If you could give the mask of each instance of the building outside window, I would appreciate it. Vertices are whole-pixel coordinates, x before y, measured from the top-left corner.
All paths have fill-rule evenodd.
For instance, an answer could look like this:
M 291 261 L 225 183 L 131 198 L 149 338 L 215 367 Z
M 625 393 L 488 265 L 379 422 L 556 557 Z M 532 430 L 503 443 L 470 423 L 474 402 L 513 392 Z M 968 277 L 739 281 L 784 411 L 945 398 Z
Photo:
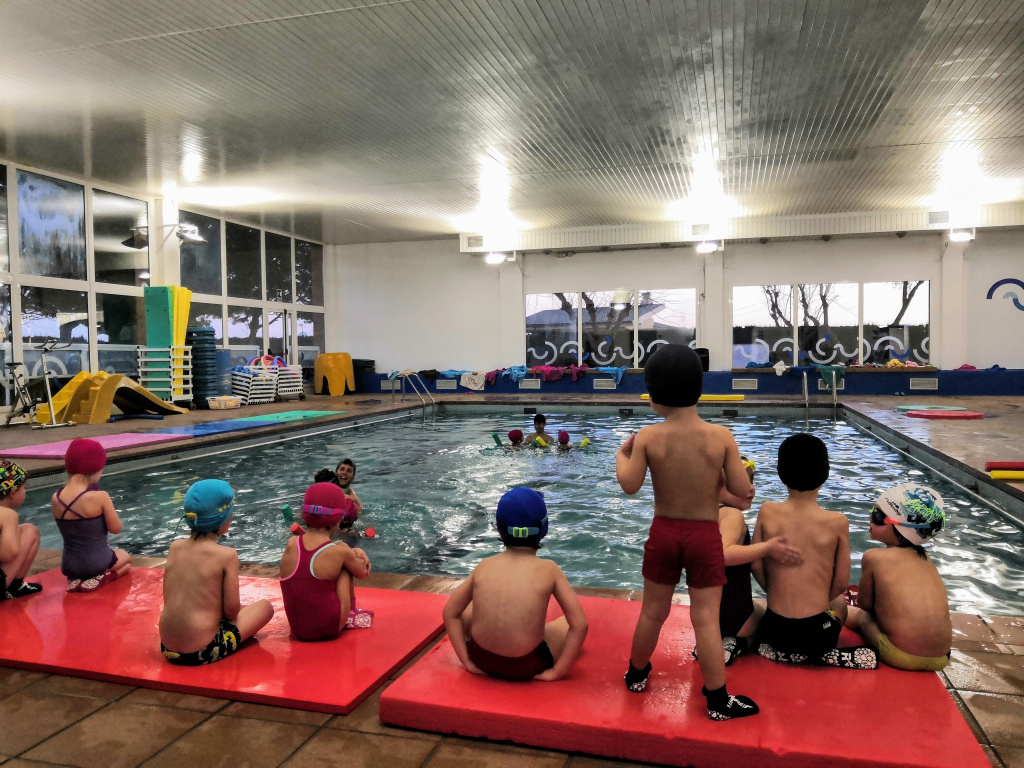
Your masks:
M 222 295 L 221 280 L 221 247 L 220 220 L 179 209 L 179 221 L 183 224 L 196 226 L 199 236 L 207 242 L 200 244 L 181 243 L 179 251 L 181 285 L 197 293 Z
M 638 323 L 637 367 L 645 367 L 646 362 L 662 343 L 675 343 L 696 347 L 696 317 L 697 313 L 695 289 L 660 290 L 640 291 L 638 295 L 637 325 Z
M 56 339 L 61 347 L 47 354 L 47 365 L 50 371 L 63 379 L 89 369 L 89 353 L 88 300 L 86 291 L 71 291 L 41 287 L 21 286 L 21 297 L 22 361 L 31 377 L 42 376 L 42 353 L 36 347 L 48 339 Z
M 526 299 L 526 365 L 531 366 L 545 365 L 567 366 L 578 362 L 579 348 L 577 335 L 578 323 L 578 305 L 579 295 L 575 293 L 553 293 L 549 294 L 527 294 Z
M 86 251 L 84 186 L 74 183 L 19 170 L 17 174 L 20 257 L 20 271 L 24 274 L 80 280 L 87 280 L 87 256 Z
M 137 348 L 145 344 L 145 302 L 143 297 L 107 294 L 97 294 L 97 331 L 96 338 L 99 370 L 135 377 L 138 375 Z

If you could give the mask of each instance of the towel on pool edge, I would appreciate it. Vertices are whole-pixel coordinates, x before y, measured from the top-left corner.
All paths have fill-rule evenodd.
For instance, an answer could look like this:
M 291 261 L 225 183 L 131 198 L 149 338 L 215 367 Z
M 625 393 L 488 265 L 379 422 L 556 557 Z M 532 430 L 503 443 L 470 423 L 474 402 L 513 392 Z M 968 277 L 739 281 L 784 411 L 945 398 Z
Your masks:
M 483 391 L 487 374 L 483 372 L 468 372 L 461 375 L 459 384 L 468 389 L 479 391 Z
M 495 386 L 497 381 L 497 377 L 506 369 L 503 368 L 501 369 L 497 369 L 490 371 L 485 374 L 485 380 L 488 385 Z
M 833 384 L 833 373 L 834 375 L 834 381 L 837 388 L 843 382 L 845 375 L 845 366 L 841 365 L 820 365 L 816 367 L 822 379 L 826 384 L 830 392 Z
M 626 367 L 613 367 L 603 366 L 596 369 L 599 372 L 611 375 L 614 379 L 617 386 L 620 384 L 623 375 L 628 368 Z
M 565 367 L 545 366 L 534 366 L 533 371 L 541 375 L 542 381 L 549 382 L 560 380 L 565 375 Z
M 575 382 L 588 370 L 588 366 L 585 363 L 579 366 L 575 365 L 571 365 L 567 368 L 571 372 L 572 381 Z
M 460 377 L 464 374 L 473 372 L 467 370 L 447 369 L 441 371 L 440 374 L 442 377 L 450 379 L 455 379 Z
M 505 369 L 501 374 L 502 376 L 511 378 L 514 383 L 518 383 L 526 377 L 528 370 L 526 366 L 512 366 Z

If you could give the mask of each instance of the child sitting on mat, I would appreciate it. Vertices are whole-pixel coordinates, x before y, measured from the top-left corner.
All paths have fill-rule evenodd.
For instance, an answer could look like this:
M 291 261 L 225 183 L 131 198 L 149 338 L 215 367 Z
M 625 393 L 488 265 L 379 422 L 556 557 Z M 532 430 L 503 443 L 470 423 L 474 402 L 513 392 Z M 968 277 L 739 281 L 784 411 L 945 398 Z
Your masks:
M 846 626 L 860 633 L 869 645 L 877 649 L 881 660 L 890 666 L 911 671 L 939 671 L 948 664 L 952 638 L 952 628 L 947 596 L 941 577 L 921 546 L 944 527 L 943 499 L 932 489 L 912 483 L 906 483 L 887 490 L 880 496 L 871 513 L 869 526 L 870 538 L 886 545 L 883 549 L 870 549 L 864 553 L 856 607 L 850 607 Z
M 107 493 L 100 490 L 98 484 L 107 459 L 105 449 L 98 441 L 78 437 L 70 443 L 65 455 L 65 466 L 70 477 L 67 483 L 52 496 L 51 503 L 53 516 L 64 541 L 61 570 L 68 580 L 67 592 L 91 592 L 129 572 L 132 558 L 125 550 L 111 548 L 107 540 L 108 533 L 117 534 L 122 530 L 122 524 Z
M 364 579 L 370 574 L 370 561 L 363 550 L 350 547 L 343 543 L 331 543 L 330 536 L 339 532 L 342 522 L 354 520 L 357 515 L 354 504 L 336 484 L 324 482 L 310 486 L 304 496 L 302 515 L 309 530 L 287 541 L 281 562 L 281 586 L 285 610 L 293 634 L 300 640 L 313 641 L 336 638 L 344 629 L 367 628 L 372 626 L 373 611 L 356 608 L 353 579 Z
M 758 714 L 759 708 L 749 697 L 728 695 L 719 620 L 722 587 L 726 582 L 722 540 L 718 520 L 719 479 L 724 471 L 728 489 L 737 496 L 746 497 L 751 489 L 736 443 L 728 428 L 703 422 L 695 408 L 701 393 L 703 369 L 695 350 L 680 344 L 661 345 L 648 362 L 644 372 L 652 409 L 665 421 L 641 429 L 622 444 L 617 455 L 617 477 L 623 491 L 631 495 L 641 490 L 649 466 L 654 490 L 654 517 L 644 551 L 643 570 L 644 583 L 643 602 L 633 638 L 629 667 L 624 680 L 629 691 L 643 692 L 652 668 L 650 663 L 662 626 L 669 615 L 675 589 L 684 568 L 690 597 L 690 613 L 696 640 L 696 650 L 703 677 L 709 719 L 724 720 Z
M 579 601 L 559 567 L 551 561 L 538 558 L 537 552 L 548 529 L 547 509 L 541 494 L 531 488 L 519 487 L 506 492 L 497 504 L 496 519 L 498 533 L 506 548 L 505 552 L 483 560 L 452 594 L 442 613 L 450 641 L 460 661 L 469 672 L 514 681 L 530 680 L 553 681 L 563 678 L 578 656 L 588 630 L 587 621 Z M 552 594 L 562 610 L 564 616 L 545 624 L 547 608 Z
M 745 497 L 739 497 L 727 491 L 724 474 L 720 482 L 719 511 L 719 526 L 724 548 L 725 571 L 727 582 L 723 588 L 719 616 L 719 625 L 722 636 L 726 667 L 747 651 L 765 610 L 764 600 L 753 601 L 751 587 L 751 562 L 768 558 L 787 565 L 798 565 L 803 561 L 799 550 L 789 544 L 786 536 L 778 536 L 759 544 L 752 544 L 750 532 L 742 512 L 749 509 L 754 495 L 754 487 Z M 741 455 L 749 480 L 753 482 L 755 463 Z
M 850 575 L 849 522 L 843 513 L 827 511 L 818 506 L 817 497 L 830 472 L 827 447 L 819 438 L 806 433 L 797 433 L 785 439 L 778 450 L 777 473 L 789 490 L 788 500 L 779 503 L 765 502 L 760 508 L 753 537 L 755 546 L 782 535 L 801 552 L 804 561 L 799 565 L 789 565 L 769 559 L 753 562 L 752 569 L 759 582 L 766 586 L 767 610 L 759 626 L 759 655 L 772 660 L 791 663 L 812 661 L 853 669 L 876 669 L 878 658 L 872 649 L 864 647 L 838 649 L 837 645 L 847 608 L 844 598 Z
M 23 468 L 9 460 L 0 460 L 0 601 L 28 596 L 40 592 L 42 588 L 41 584 L 24 582 L 39 547 L 40 537 L 38 529 L 32 524 L 19 524 L 17 510 L 25 500 L 27 476 Z
M 217 538 L 226 533 L 230 525 L 234 504 L 234 492 L 226 481 L 214 479 L 197 481 L 187 490 L 184 501 L 184 520 L 192 532 L 189 538 L 176 540 L 170 546 L 164 571 L 163 588 L 164 605 L 159 624 L 161 651 L 170 662 L 178 665 L 197 666 L 218 661 L 235 652 L 241 644 L 269 622 L 275 612 L 269 600 L 263 599 L 242 607 L 239 590 L 239 562 L 236 550 L 217 543 Z

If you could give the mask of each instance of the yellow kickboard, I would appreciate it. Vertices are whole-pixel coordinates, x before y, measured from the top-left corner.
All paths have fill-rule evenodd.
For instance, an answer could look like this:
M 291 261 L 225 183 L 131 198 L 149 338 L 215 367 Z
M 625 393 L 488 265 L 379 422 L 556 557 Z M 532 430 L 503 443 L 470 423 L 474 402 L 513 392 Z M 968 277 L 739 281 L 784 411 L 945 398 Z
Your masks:
M 993 479 L 1015 481 L 1024 481 L 1024 471 L 1018 470 L 991 470 L 990 475 Z
M 702 402 L 739 402 L 745 400 L 745 395 L 725 394 L 727 395 L 701 395 L 699 399 Z M 639 395 L 641 400 L 649 400 L 651 396 L 647 393 Z

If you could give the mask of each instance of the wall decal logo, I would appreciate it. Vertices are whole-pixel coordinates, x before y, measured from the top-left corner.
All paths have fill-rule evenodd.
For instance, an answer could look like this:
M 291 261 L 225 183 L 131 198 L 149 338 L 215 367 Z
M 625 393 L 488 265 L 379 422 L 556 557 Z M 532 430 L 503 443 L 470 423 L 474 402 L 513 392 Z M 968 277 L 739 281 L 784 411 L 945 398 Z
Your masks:
M 988 291 L 986 298 L 992 299 L 996 291 L 1002 286 L 1014 286 L 1021 289 L 1021 295 L 1013 291 L 1007 291 L 1000 297 L 1006 299 L 1011 299 L 1015 307 L 1019 310 L 1024 311 L 1024 281 L 1012 278 L 1007 278 L 998 281 L 992 285 Z

